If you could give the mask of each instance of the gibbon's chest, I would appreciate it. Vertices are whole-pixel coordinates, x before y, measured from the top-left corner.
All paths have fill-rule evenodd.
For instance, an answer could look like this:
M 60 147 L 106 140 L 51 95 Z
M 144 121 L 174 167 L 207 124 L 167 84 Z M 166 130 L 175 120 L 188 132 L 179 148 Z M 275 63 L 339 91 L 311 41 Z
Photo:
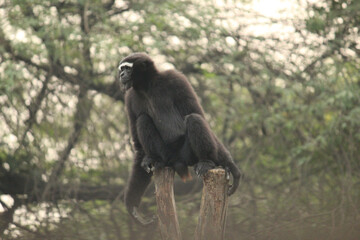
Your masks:
M 168 123 L 165 123 L 173 120 L 169 120 L 175 117 L 174 114 L 176 114 L 175 108 L 172 99 L 165 93 L 161 95 L 152 95 L 148 96 L 145 103 L 147 111 L 147 113 L 153 120 L 158 129 L 162 127 L 160 126 Z
M 171 114 L 171 113 L 173 106 L 173 100 L 168 92 L 164 91 L 160 91 L 162 90 L 160 89 L 155 88 L 150 91 L 145 94 L 146 93 L 136 93 L 137 101 L 141 106 L 137 107 L 137 109 L 141 109 L 141 113 L 140 111 L 139 114 L 144 113 L 148 114 L 153 120 L 154 121 L 162 121 L 161 116 L 167 115 Z
M 152 119 L 154 124 L 165 142 L 173 142 L 185 133 L 185 129 L 184 120 L 174 104 L 174 100 L 169 92 L 163 91 L 153 91 L 145 95 L 141 96 L 141 103 L 143 112 L 138 114 L 144 113 L 148 114 Z

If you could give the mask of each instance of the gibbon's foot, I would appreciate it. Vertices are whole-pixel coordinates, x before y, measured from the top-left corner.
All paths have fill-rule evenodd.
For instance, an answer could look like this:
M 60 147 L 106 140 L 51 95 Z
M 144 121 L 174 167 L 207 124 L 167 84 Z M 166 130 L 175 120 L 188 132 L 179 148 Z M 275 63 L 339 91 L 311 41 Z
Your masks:
M 230 172 L 231 174 L 233 179 L 233 183 L 230 185 L 229 186 L 228 192 L 228 196 L 232 195 L 235 192 L 239 185 L 240 180 L 243 178 L 243 175 L 239 168 L 238 171 L 232 172 L 229 170 L 231 169 L 230 167 L 226 167 L 225 169 L 228 174 L 227 173 L 227 177 Z
M 206 174 L 208 170 L 210 170 L 216 167 L 215 163 L 211 161 L 201 161 L 196 164 L 195 163 L 194 169 L 197 176 L 200 177 L 204 176 L 204 174 Z
M 154 163 L 155 165 L 155 160 L 153 158 L 146 156 L 145 156 L 142 161 L 141 163 L 141 167 L 148 173 L 150 173 L 153 169 Z
M 225 172 L 226 180 L 230 180 L 230 174 L 231 176 L 230 172 L 231 174 L 230 169 L 229 167 L 228 167 L 223 168 L 225 169 Z
M 165 164 L 162 162 L 154 160 L 155 159 L 148 156 L 145 156 L 142 161 L 141 163 L 141 167 L 147 172 L 150 173 L 151 171 L 155 171 L 155 169 L 157 169 L 165 167 Z
M 135 219 L 135 220 L 143 226 L 155 226 L 157 224 L 157 220 L 158 220 L 156 216 L 155 215 L 151 217 L 143 217 L 139 212 L 137 207 L 133 207 L 133 210 L 131 214 Z

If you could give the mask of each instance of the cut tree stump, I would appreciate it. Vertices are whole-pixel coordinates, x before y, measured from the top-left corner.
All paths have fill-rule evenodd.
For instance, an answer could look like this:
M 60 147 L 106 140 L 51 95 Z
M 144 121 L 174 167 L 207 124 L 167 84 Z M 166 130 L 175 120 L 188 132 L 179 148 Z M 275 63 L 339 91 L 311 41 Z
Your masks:
M 226 174 L 224 169 L 213 169 L 208 171 L 203 178 L 203 183 L 204 183 L 201 202 L 200 214 L 198 223 L 195 234 L 195 240 L 223 240 L 225 235 L 225 228 L 227 211 L 228 201 L 228 197 L 227 193 L 228 189 L 228 184 L 229 180 L 226 178 Z
M 182 238 L 177 216 L 175 203 L 174 196 L 173 186 L 174 180 L 174 170 L 170 168 L 166 167 L 162 169 L 155 170 L 154 175 L 154 179 L 156 192 L 157 210 L 158 217 L 159 221 L 159 226 L 162 240 L 181 240 Z

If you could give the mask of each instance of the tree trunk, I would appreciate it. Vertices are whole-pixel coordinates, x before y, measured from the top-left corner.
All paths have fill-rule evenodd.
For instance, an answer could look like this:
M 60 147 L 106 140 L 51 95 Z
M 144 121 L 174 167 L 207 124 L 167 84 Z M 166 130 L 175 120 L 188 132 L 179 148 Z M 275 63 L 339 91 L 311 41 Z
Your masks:
M 177 216 L 173 190 L 174 176 L 174 170 L 167 167 L 159 170 L 155 170 L 154 177 L 156 191 L 157 209 L 158 216 L 159 220 L 159 226 L 161 234 L 162 240 L 181 240 L 182 238 Z
M 226 178 L 225 169 L 212 169 L 204 176 L 203 181 L 204 184 L 203 189 L 199 219 L 195 235 L 195 240 L 220 240 L 224 239 L 225 233 L 225 227 L 227 210 L 228 202 L 228 197 L 227 193 L 228 189 L 228 184 L 229 180 Z

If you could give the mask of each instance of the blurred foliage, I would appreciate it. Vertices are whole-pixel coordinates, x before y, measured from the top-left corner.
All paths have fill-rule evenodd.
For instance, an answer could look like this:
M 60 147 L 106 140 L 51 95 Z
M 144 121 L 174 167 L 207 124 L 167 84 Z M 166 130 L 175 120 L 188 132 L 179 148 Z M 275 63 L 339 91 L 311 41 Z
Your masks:
M 247 175 L 240 188 L 230 200 L 226 233 L 228 239 L 358 239 L 360 226 L 360 106 L 360 44 L 359 40 L 360 2 L 353 0 L 342 1 L 324 0 L 309 5 L 299 5 L 299 14 L 291 19 L 270 19 L 250 10 L 245 2 L 231 1 L 180 1 L 46 0 L 2 0 L 0 4 L 0 232 L 2 239 L 158 239 L 160 234 L 153 229 L 142 229 L 133 223 L 126 212 L 122 202 L 122 195 L 132 160 L 132 153 L 122 95 L 116 77 L 116 67 L 121 58 L 134 51 L 144 51 L 151 55 L 161 69 L 175 67 L 187 76 L 197 92 L 207 114 L 207 119 L 214 131 L 229 148 L 236 162 Z M 176 183 L 178 213 L 184 239 L 191 239 L 197 222 L 200 202 L 200 189 L 198 180 L 188 184 Z M 147 213 L 155 212 L 154 191 L 150 188 L 143 201 L 142 208 Z M 257 34 L 250 28 L 258 24 L 263 28 L 263 34 Z M 270 31 L 274 24 L 282 26 L 285 32 Z

